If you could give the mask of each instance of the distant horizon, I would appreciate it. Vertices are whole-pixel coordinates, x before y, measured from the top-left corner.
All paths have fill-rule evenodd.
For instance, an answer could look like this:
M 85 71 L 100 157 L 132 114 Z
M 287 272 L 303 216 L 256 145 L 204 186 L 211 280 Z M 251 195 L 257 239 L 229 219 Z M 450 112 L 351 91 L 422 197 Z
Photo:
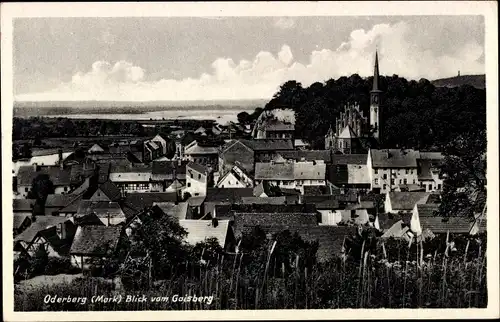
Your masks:
M 131 104 L 166 104 L 168 105 L 175 104 L 205 103 L 199 106 L 210 105 L 218 105 L 231 102 L 235 103 L 248 102 L 266 102 L 272 99 L 272 97 L 267 98 L 243 98 L 239 99 L 235 98 L 221 99 L 214 98 L 204 99 L 195 99 L 191 100 L 187 99 L 177 100 L 120 100 L 91 99 L 87 100 L 13 100 L 14 104 L 28 104 L 49 103 L 54 104 L 58 103 L 62 104 L 65 103 L 69 104 L 74 103 L 108 103 Z M 454 76 L 444 77 L 438 79 L 428 80 L 431 82 L 458 77 L 477 76 L 485 76 L 485 74 L 458 74 Z M 417 79 L 406 79 L 409 81 L 413 80 L 418 81 L 426 78 Z M 393 75 L 382 75 L 381 76 L 389 77 Z M 349 77 L 353 75 L 347 76 L 340 76 L 343 77 Z M 361 77 L 365 79 L 370 77 Z M 16 108 L 20 106 L 13 106 Z M 232 103 L 227 105 L 233 105 Z

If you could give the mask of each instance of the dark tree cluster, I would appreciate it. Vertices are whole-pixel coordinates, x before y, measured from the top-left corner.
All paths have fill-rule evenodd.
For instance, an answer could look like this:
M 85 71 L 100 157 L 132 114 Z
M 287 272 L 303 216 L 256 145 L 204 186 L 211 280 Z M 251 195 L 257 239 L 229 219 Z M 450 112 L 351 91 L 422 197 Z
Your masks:
M 383 95 L 380 116 L 384 123 L 381 140 L 384 147 L 414 148 L 423 150 L 440 149 L 458 136 L 463 135 L 474 129 L 486 129 L 486 94 L 484 89 L 478 89 L 468 85 L 453 88 L 443 87 L 436 87 L 426 79 L 408 81 L 404 78 L 394 75 L 389 77 L 380 77 L 379 82 Z M 365 79 L 356 74 L 351 76 L 328 80 L 324 83 L 317 82 L 306 88 L 302 87 L 301 83 L 293 80 L 283 84 L 270 102 L 266 105 L 264 109 L 289 108 L 294 109 L 296 116 L 296 134 L 312 143 L 315 148 L 323 148 L 324 137 L 330 126 L 335 124 L 335 120 L 346 103 L 358 102 L 365 116 L 369 115 L 369 98 L 373 77 Z
M 131 135 L 140 136 L 144 135 L 144 127 L 140 124 L 136 122 L 132 122 L 96 119 L 90 120 L 76 120 L 61 118 L 48 119 L 36 117 L 32 118 L 13 118 L 13 140 L 33 139 L 37 141 L 41 138 L 56 137 L 66 137 L 112 135 Z M 34 142 L 36 146 L 38 142 Z

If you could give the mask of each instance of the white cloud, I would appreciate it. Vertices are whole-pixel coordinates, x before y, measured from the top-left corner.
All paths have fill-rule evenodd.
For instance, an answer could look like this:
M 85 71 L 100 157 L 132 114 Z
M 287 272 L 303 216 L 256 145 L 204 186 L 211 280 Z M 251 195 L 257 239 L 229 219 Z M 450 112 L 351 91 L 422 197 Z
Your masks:
M 393 25 L 385 24 L 376 25 L 370 30 L 366 31 L 361 29 L 352 31 L 349 38 L 335 49 L 326 48 L 312 51 L 307 63 L 295 62 L 292 50 L 286 43 L 277 54 L 264 51 L 257 53 L 253 60 L 242 60 L 236 63 L 233 59 L 226 57 L 216 59 L 211 66 L 211 70 L 205 72 L 196 78 L 186 78 L 181 80 L 163 79 L 156 81 L 146 81 L 146 70 L 125 61 L 120 61 L 114 64 L 102 61 L 95 62 L 89 71 L 76 73 L 70 82 L 62 84 L 49 92 L 24 94 L 16 97 L 17 100 L 119 100 L 129 101 L 237 99 L 270 98 L 284 81 L 294 79 L 307 86 L 317 81 L 321 82 L 342 76 L 348 76 L 358 71 L 362 77 L 370 76 L 373 71 L 373 55 L 377 46 L 379 51 L 380 69 L 382 75 L 397 74 L 405 78 L 418 79 L 422 77 L 430 79 L 453 76 L 460 70 L 462 74 L 476 74 L 485 72 L 483 63 L 478 62 L 484 51 L 483 47 L 473 42 L 467 43 L 453 54 L 439 55 L 430 50 L 421 49 L 412 42 L 412 32 L 406 24 L 402 22 Z
M 295 21 L 293 18 L 289 17 L 281 17 L 277 19 L 274 25 L 278 28 L 284 30 L 293 28 L 295 25 Z

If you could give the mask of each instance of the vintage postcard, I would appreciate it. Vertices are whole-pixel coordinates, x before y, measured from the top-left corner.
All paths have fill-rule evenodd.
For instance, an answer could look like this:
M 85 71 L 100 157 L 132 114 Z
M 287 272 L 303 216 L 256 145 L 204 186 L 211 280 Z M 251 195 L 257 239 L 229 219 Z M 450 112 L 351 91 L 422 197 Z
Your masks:
M 395 2 L 302 2 L 71 3 L 29 3 L 1 4 L 2 88 L 2 199 L 4 320 L 10 321 L 156 320 L 359 319 L 499 317 L 498 260 L 498 98 L 497 3 L 492 1 Z

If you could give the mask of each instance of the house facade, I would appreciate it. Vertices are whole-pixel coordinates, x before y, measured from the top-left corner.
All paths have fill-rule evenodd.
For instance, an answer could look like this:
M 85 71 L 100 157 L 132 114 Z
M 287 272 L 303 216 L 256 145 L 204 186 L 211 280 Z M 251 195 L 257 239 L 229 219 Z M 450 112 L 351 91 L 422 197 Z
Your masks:
M 204 196 L 206 195 L 210 180 L 210 173 L 208 169 L 202 165 L 193 162 L 189 162 L 186 167 L 186 186 L 184 189 L 184 193 L 187 192 L 192 196 Z

